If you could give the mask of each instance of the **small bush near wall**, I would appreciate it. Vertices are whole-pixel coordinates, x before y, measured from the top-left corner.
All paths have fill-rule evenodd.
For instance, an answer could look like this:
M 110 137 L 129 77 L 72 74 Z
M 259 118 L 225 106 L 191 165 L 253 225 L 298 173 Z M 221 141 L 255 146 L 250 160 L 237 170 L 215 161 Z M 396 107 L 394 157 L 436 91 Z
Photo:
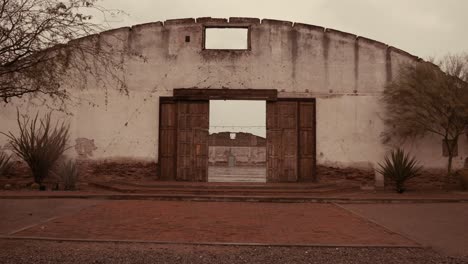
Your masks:
M 395 184 L 395 190 L 399 193 L 403 193 L 405 190 L 405 185 L 406 181 L 419 175 L 422 170 L 422 166 L 419 166 L 415 158 L 404 152 L 404 149 L 398 148 L 393 150 L 388 154 L 385 157 L 383 164 L 378 163 L 380 167 L 376 170 L 383 175 L 386 180 L 389 180 Z
M 32 172 L 35 183 L 42 185 L 43 180 L 48 176 L 50 170 L 59 158 L 65 152 L 69 136 L 69 126 L 64 123 L 65 122 L 52 124 L 50 112 L 40 119 L 38 114 L 32 119 L 28 116 L 21 117 L 18 111 L 17 120 L 19 128 L 19 135 L 14 135 L 12 132 L 4 133 L 9 139 L 14 152 L 16 154 L 27 163 Z
M 460 184 L 463 190 L 468 190 L 468 168 L 464 168 L 466 169 L 459 170 L 457 173 L 460 180 Z
M 76 164 L 73 160 L 68 160 L 63 163 L 60 167 L 58 171 L 58 174 L 63 184 L 65 190 L 75 190 L 76 188 L 76 184 L 78 179 L 79 173 Z
M 0 152 L 0 177 L 6 176 L 9 172 L 13 165 L 11 161 L 10 160 L 10 156 L 3 152 Z

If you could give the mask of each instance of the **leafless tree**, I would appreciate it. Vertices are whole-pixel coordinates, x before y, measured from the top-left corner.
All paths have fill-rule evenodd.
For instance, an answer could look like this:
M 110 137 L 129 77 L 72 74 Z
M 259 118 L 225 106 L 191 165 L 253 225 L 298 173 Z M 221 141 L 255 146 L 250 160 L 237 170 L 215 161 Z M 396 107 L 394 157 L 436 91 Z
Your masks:
M 383 100 L 386 104 L 387 117 L 385 118 L 386 128 L 384 135 L 384 142 L 388 142 L 393 139 L 407 139 L 432 133 L 440 137 L 447 150 L 448 155 L 447 172 L 447 184 L 452 173 L 452 162 L 459 137 L 465 133 L 468 122 L 468 55 L 447 55 L 438 61 L 426 62 L 418 62 L 414 64 L 406 64 L 401 68 L 399 76 L 384 89 Z
M 61 102 L 67 101 L 71 94 L 64 88 L 64 79 L 72 79 L 69 75 L 74 73 L 74 81 L 70 81 L 71 86 L 77 85 L 76 79 L 83 80 L 84 76 L 94 76 L 99 81 L 104 82 L 103 76 L 111 77 L 118 83 L 117 87 L 122 91 L 127 92 L 124 80 L 119 73 L 123 68 L 122 59 L 115 59 L 127 51 L 112 49 L 112 42 L 105 48 L 106 43 L 95 41 L 100 38 L 97 34 L 88 41 L 70 41 L 75 39 L 97 33 L 106 28 L 107 24 L 107 18 L 121 12 L 106 9 L 98 5 L 98 0 L 0 0 L 0 99 L 7 102 L 12 98 L 28 95 L 47 95 Z

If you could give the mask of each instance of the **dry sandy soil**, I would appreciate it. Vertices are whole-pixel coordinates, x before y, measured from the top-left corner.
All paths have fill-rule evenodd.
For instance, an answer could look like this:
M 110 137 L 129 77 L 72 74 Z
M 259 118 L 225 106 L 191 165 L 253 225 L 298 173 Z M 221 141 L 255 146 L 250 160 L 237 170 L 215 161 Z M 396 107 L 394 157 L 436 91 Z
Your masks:
M 400 249 L 378 248 L 332 248 L 288 247 L 259 247 L 211 246 L 177 246 L 145 244 L 60 242 L 36 241 L 16 241 L 0 240 L 0 259 L 3 264 L 24 263 L 110 263 L 114 264 L 127 263 L 167 263 L 216 264 L 247 263 L 251 264 L 258 263 L 276 263 L 349 264 L 356 263 L 373 264 L 377 263 L 396 264 L 437 264 L 446 263 L 457 264 L 468 263 L 468 259 L 445 257 L 426 249 Z

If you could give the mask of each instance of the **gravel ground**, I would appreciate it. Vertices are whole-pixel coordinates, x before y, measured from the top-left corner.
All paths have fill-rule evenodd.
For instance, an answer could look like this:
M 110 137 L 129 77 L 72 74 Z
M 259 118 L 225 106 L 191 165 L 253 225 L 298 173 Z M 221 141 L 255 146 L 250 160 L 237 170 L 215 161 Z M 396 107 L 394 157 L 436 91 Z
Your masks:
M 439 255 L 433 251 L 425 249 L 357 248 L 316 248 L 256 247 L 214 246 L 186 246 L 143 244 L 101 243 L 68 242 L 38 241 L 0 240 L 0 262 L 5 264 L 10 263 L 130 263 L 227 263 L 348 263 L 397 263 L 401 264 L 408 263 L 416 264 L 421 263 L 427 264 L 436 263 L 468 263 L 468 257 L 456 259 Z

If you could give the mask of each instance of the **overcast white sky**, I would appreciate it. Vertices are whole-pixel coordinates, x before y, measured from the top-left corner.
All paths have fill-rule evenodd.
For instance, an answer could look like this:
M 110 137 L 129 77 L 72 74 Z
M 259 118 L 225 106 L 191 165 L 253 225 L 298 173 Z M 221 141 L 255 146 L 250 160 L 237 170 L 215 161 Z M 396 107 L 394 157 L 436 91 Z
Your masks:
M 112 27 L 129 26 L 146 22 L 163 21 L 167 19 L 191 17 L 221 17 L 226 18 L 236 16 L 267 18 L 312 24 L 348 32 L 380 41 L 404 50 L 423 58 L 442 55 L 448 52 L 455 52 L 468 51 L 468 0 L 462 0 L 137 0 L 103 0 L 103 5 L 108 8 L 115 8 L 127 12 L 128 16 L 121 19 L 117 22 L 111 24 Z
M 209 134 L 226 131 L 235 132 L 248 132 L 262 137 L 266 137 L 266 101 L 253 101 L 231 100 L 226 101 L 220 100 L 212 100 L 210 103 L 210 114 L 209 121 L 210 125 Z
M 177 18 L 196 17 L 248 17 L 267 18 L 312 24 L 335 29 L 377 40 L 404 50 L 425 59 L 451 53 L 468 52 L 468 0 L 231 0 L 124 0 L 103 0 L 103 5 L 108 8 L 113 8 L 125 11 L 128 15 L 111 24 L 112 28 Z M 239 109 L 265 109 L 262 105 L 247 107 L 241 107 L 228 104 L 220 108 L 211 104 L 217 108 L 218 117 L 212 117 L 211 123 L 226 125 L 241 125 L 246 122 L 265 126 L 264 115 L 259 115 L 246 121 L 244 120 L 248 113 L 239 114 Z

